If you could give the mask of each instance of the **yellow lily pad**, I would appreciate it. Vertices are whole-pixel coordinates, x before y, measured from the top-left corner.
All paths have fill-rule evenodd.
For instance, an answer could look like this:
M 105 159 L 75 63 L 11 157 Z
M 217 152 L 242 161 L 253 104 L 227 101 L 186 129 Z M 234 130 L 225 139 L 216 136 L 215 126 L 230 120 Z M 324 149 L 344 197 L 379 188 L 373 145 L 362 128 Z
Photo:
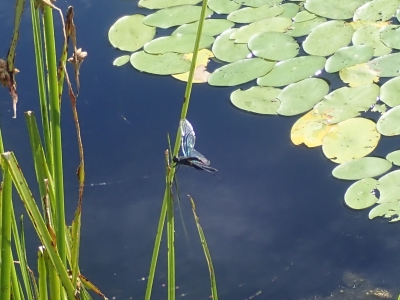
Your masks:
M 206 49 L 203 49 L 198 52 L 198 54 L 196 62 L 196 68 L 194 74 L 193 83 L 202 83 L 207 82 L 208 78 L 210 75 L 210 73 L 206 71 L 206 67 L 208 64 L 210 58 L 214 56 L 212 52 Z M 189 75 L 189 71 L 184 73 L 171 75 L 175 78 L 182 81 L 187 82 Z M 184 55 L 184 59 L 189 60 L 187 61 L 192 61 L 193 55 L 193 53 L 189 53 Z

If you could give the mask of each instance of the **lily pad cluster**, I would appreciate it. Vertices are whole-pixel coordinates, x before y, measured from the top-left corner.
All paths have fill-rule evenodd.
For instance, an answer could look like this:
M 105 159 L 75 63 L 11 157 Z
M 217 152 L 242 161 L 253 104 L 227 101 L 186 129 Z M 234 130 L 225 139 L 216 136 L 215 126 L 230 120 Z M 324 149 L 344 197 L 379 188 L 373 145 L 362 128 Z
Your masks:
M 381 136 L 400 135 L 400 52 L 400 25 L 394 25 L 392 20 L 400 20 L 400 0 L 209 0 L 195 73 L 194 82 L 224 87 L 236 86 L 254 81 L 255 85 L 245 91 L 239 88 L 233 91 L 230 98 L 233 105 L 242 110 L 257 114 L 291 116 L 300 116 L 293 126 L 291 132 L 291 141 L 297 145 L 303 144 L 309 147 L 321 146 L 324 154 L 332 162 L 340 164 L 333 172 L 333 176 L 343 180 L 357 180 L 346 192 L 345 203 L 353 209 L 363 209 L 373 206 L 368 217 L 386 217 L 393 221 L 400 221 L 400 169 L 387 173 L 393 165 L 400 165 L 400 150 L 388 154 L 386 158 L 367 157 L 377 146 Z M 171 75 L 178 80 L 187 81 L 201 8 L 198 0 L 139 0 L 139 7 L 150 9 L 147 16 L 137 14 L 120 18 L 109 29 L 109 42 L 116 48 L 133 53 L 123 55 L 115 59 L 114 65 L 121 66 L 128 62 L 138 71 L 161 75 Z M 334 88 L 329 84 L 328 76 L 337 76 L 343 83 L 342 87 Z M 363 117 L 365 112 L 377 112 L 382 114 L 377 122 Z M 210 59 L 214 59 L 220 66 L 213 70 L 206 69 Z M 154 38 L 161 29 L 172 34 Z M 383 177 L 375 179 L 385 173 Z

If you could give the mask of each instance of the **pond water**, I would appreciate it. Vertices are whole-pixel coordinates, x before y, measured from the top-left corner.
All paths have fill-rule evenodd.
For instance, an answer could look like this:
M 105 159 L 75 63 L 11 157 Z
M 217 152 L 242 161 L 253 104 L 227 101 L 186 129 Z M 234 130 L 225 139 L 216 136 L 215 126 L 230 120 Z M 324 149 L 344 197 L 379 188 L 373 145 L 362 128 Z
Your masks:
M 210 292 L 207 266 L 198 237 L 187 195 L 191 195 L 196 202 L 198 215 L 205 233 L 215 268 L 220 299 L 318 299 L 331 297 L 338 299 L 364 299 L 366 290 L 380 288 L 389 290 L 395 295 L 400 286 L 399 224 L 388 224 L 383 220 L 368 220 L 368 211 L 353 211 L 344 205 L 343 196 L 350 183 L 333 179 L 331 172 L 335 165 L 324 157 L 320 148 L 295 147 L 290 140 L 290 129 L 297 118 L 262 116 L 241 112 L 230 104 L 229 97 L 234 88 L 217 88 L 206 85 L 195 85 L 188 115 L 197 136 L 196 148 L 210 159 L 222 179 L 182 166 L 178 173 L 183 218 L 189 234 L 186 238 L 177 212 L 176 244 L 177 248 L 177 296 L 189 299 L 208 299 Z M 91 280 L 111 299 L 142 299 L 144 294 L 163 195 L 165 178 L 164 152 L 167 147 L 167 132 L 174 139 L 178 124 L 185 84 L 169 77 L 160 77 L 137 72 L 128 64 L 119 68 L 112 66 L 112 61 L 122 54 L 111 47 L 107 38 L 108 28 L 121 16 L 141 12 L 135 1 L 75 0 L 55 3 L 65 11 L 68 5 L 74 5 L 79 44 L 89 55 L 81 68 L 81 93 L 77 100 L 86 160 L 86 187 L 84 197 L 80 263 L 82 273 Z M 17 51 L 16 66 L 22 72 L 17 76 L 19 96 L 18 119 L 12 119 L 10 97 L 4 88 L 0 93 L 1 122 L 6 149 L 15 151 L 24 172 L 32 175 L 30 182 L 34 187 L 33 170 L 23 112 L 32 110 L 39 114 L 29 11 L 27 7 Z M 75 131 L 68 98 L 63 98 L 63 137 L 66 196 L 69 224 L 72 219 L 77 200 L 77 180 L 75 175 L 78 159 Z M 166 299 L 166 246 L 163 242 L 155 280 L 153 299 Z M 4 4 L 0 9 L 2 35 L 1 52 L 6 56 L 12 28 L 13 4 Z M 393 139 L 384 139 L 372 155 L 381 155 L 397 148 Z M 38 241 L 31 237 L 29 241 L 30 263 L 34 267 Z

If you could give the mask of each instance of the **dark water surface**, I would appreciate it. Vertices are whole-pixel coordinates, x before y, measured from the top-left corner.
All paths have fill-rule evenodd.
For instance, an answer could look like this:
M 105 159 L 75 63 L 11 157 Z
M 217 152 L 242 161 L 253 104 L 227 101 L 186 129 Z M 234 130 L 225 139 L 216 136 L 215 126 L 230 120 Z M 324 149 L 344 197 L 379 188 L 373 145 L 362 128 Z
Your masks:
M 193 195 L 214 263 L 220 299 L 248 299 L 260 292 L 256 299 L 310 299 L 317 295 L 328 297 L 344 284 L 342 277 L 349 272 L 365 276 L 373 285 L 397 291 L 400 284 L 399 227 L 380 220 L 368 221 L 367 211 L 357 212 L 344 207 L 343 196 L 350 183 L 334 179 L 330 174 L 334 166 L 323 156 L 320 148 L 310 149 L 292 146 L 289 135 L 291 126 L 299 118 L 267 117 L 244 113 L 234 108 L 228 100 L 233 88 L 214 88 L 204 84 L 194 87 L 188 116 L 197 134 L 196 148 L 211 160 L 221 179 L 182 166 L 178 174 L 182 198 L 182 210 L 189 237 L 187 241 L 177 213 L 176 243 L 177 247 L 177 295 L 185 295 L 185 299 L 207 299 L 210 293 L 207 267 L 186 195 Z M 174 138 L 177 129 L 185 85 L 170 77 L 161 77 L 139 73 L 128 64 L 119 68 L 112 66 L 112 61 L 123 53 L 110 47 L 107 36 L 109 27 L 121 16 L 140 12 L 135 1 L 76 0 L 55 3 L 64 10 L 74 4 L 79 46 L 90 54 L 81 68 L 81 91 L 78 104 L 86 162 L 87 185 L 84 196 L 81 259 L 81 271 L 111 299 L 143 299 L 164 188 L 164 151 L 167 147 L 167 131 Z M 23 169 L 30 177 L 31 186 L 35 186 L 28 139 L 23 112 L 32 110 L 39 114 L 29 11 L 27 8 L 17 52 L 16 65 L 21 71 L 17 78 L 20 101 L 18 105 L 19 118 L 12 119 L 10 98 L 5 88 L 0 91 L 1 125 L 7 150 L 14 150 Z M 77 202 L 77 182 L 75 174 L 78 158 L 74 124 L 72 120 L 69 99 L 65 96 L 63 104 L 63 135 L 66 196 L 69 224 Z M 2 57 L 6 55 L 11 34 L 14 4 L 3 3 L 0 12 Z M 154 299 L 166 299 L 166 246 L 164 242 L 155 281 Z M 382 142 L 375 155 L 382 155 L 396 148 L 395 140 L 387 139 Z M 34 267 L 38 241 L 30 238 L 30 264 Z

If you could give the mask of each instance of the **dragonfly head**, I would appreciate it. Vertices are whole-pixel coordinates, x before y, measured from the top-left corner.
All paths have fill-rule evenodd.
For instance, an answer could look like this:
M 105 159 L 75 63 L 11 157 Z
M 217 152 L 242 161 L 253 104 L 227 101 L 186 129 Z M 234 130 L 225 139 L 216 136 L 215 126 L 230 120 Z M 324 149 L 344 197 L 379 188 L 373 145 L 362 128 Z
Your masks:
M 175 156 L 172 158 L 173 162 L 177 163 L 181 160 L 177 157 Z

